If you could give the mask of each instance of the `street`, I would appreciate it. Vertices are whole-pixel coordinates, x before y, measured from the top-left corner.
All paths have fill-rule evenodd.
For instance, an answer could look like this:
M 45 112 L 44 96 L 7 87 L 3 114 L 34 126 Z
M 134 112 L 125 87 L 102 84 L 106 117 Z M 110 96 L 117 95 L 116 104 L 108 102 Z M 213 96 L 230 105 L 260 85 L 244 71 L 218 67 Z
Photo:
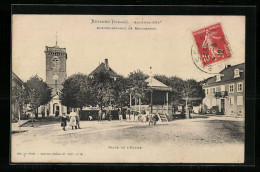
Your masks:
M 93 121 L 80 121 L 81 129 L 73 130 L 68 125 L 64 132 L 59 122 L 48 125 L 41 125 L 34 127 L 29 127 L 27 132 L 12 134 L 12 160 L 30 162 L 125 162 L 158 162 L 183 163 L 187 162 L 192 163 L 219 163 L 223 162 L 234 163 L 243 163 L 244 159 L 244 119 L 238 119 L 230 117 L 226 117 L 210 116 L 212 117 L 197 116 L 197 118 L 176 120 L 168 122 L 160 123 L 154 126 L 149 126 L 148 123 L 117 121 L 105 121 L 101 122 Z

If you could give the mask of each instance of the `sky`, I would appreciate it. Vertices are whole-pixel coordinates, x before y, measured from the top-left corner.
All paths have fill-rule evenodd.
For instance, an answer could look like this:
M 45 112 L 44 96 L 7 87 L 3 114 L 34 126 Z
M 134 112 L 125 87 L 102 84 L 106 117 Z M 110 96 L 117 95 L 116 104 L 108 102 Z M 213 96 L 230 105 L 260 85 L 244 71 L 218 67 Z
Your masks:
M 89 74 L 102 62 L 107 58 L 111 68 L 119 74 L 126 76 L 131 72 L 139 69 L 145 73 L 150 75 L 150 67 L 152 67 L 152 74 L 160 74 L 168 76 L 176 76 L 185 79 L 194 79 L 199 81 L 212 76 L 199 70 L 194 64 L 191 55 L 191 48 L 194 43 L 192 32 L 197 30 L 221 22 L 226 37 L 232 50 L 232 57 L 228 63 L 234 65 L 245 62 L 245 16 L 173 16 L 161 15 L 153 16 L 140 16 L 122 15 L 118 16 L 108 15 L 12 15 L 12 69 L 24 82 L 32 76 L 36 74 L 45 80 L 46 76 L 45 52 L 45 46 L 55 46 L 56 38 L 60 48 L 66 48 L 67 54 L 67 76 L 77 73 L 82 73 Z M 97 27 L 119 27 L 128 28 L 125 30 L 97 29 Z M 144 28 L 154 28 L 157 30 L 135 30 L 135 27 Z M 112 23 L 112 21 L 122 21 L 128 23 Z M 147 22 L 143 25 L 139 22 Z M 134 28 L 131 30 L 127 29 L 130 27 Z M 92 23 L 93 19 L 96 23 Z M 108 21 L 111 23 L 103 23 Z

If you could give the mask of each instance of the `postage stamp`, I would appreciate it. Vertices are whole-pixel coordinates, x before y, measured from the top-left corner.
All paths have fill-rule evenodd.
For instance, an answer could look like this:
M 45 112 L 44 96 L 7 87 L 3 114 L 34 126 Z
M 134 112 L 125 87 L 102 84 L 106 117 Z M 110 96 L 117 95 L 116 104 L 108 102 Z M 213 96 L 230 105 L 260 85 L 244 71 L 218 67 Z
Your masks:
M 213 25 L 197 30 L 193 32 L 192 33 L 195 40 L 203 67 L 205 67 L 218 62 L 232 58 L 231 57 L 231 52 L 225 37 L 221 23 L 218 23 Z

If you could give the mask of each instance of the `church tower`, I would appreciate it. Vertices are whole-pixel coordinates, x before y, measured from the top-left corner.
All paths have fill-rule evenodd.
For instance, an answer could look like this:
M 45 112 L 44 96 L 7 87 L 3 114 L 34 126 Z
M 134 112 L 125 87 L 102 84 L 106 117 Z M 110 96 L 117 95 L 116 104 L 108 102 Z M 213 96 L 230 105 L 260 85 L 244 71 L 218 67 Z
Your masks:
M 56 39 L 56 44 L 54 47 L 50 47 L 46 46 L 45 52 L 46 56 L 46 83 L 53 89 L 52 94 L 53 96 L 58 95 L 60 91 L 62 88 L 62 84 L 66 78 L 67 77 L 66 68 L 66 63 L 67 57 L 66 48 L 59 48 L 57 44 L 57 40 Z
M 52 99 L 49 103 L 47 108 L 48 110 L 50 115 L 56 115 L 54 116 L 62 115 L 63 113 L 67 114 L 67 110 L 66 106 L 61 105 L 61 100 L 60 102 L 59 95 L 60 91 L 62 88 L 62 84 L 65 80 L 67 76 L 66 69 L 66 63 L 67 57 L 66 48 L 62 48 L 58 47 L 57 40 L 57 35 L 56 37 L 56 44 L 54 47 L 50 47 L 46 46 L 44 51 L 46 56 L 46 82 L 52 89 L 52 94 L 53 98 Z

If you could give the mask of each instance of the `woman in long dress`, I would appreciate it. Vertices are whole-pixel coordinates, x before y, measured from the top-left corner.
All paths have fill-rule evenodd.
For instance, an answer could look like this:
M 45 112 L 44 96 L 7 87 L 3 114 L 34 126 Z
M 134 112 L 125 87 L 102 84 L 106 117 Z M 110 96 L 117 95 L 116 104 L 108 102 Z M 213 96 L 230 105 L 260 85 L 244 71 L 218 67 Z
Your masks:
M 208 49 L 209 55 L 208 53 L 208 57 L 214 59 L 212 60 L 216 60 L 217 57 L 218 59 L 218 54 L 224 50 L 222 50 L 218 51 L 220 50 L 216 47 L 217 45 L 215 43 L 217 39 L 221 39 L 221 36 L 218 37 L 216 36 L 217 32 L 212 32 L 207 29 L 206 32 L 205 40 L 204 41 L 202 45 L 202 48 L 204 48 Z
M 69 115 L 70 120 L 69 124 L 72 128 L 73 131 L 74 127 L 76 127 L 76 113 L 75 112 L 71 112 Z

